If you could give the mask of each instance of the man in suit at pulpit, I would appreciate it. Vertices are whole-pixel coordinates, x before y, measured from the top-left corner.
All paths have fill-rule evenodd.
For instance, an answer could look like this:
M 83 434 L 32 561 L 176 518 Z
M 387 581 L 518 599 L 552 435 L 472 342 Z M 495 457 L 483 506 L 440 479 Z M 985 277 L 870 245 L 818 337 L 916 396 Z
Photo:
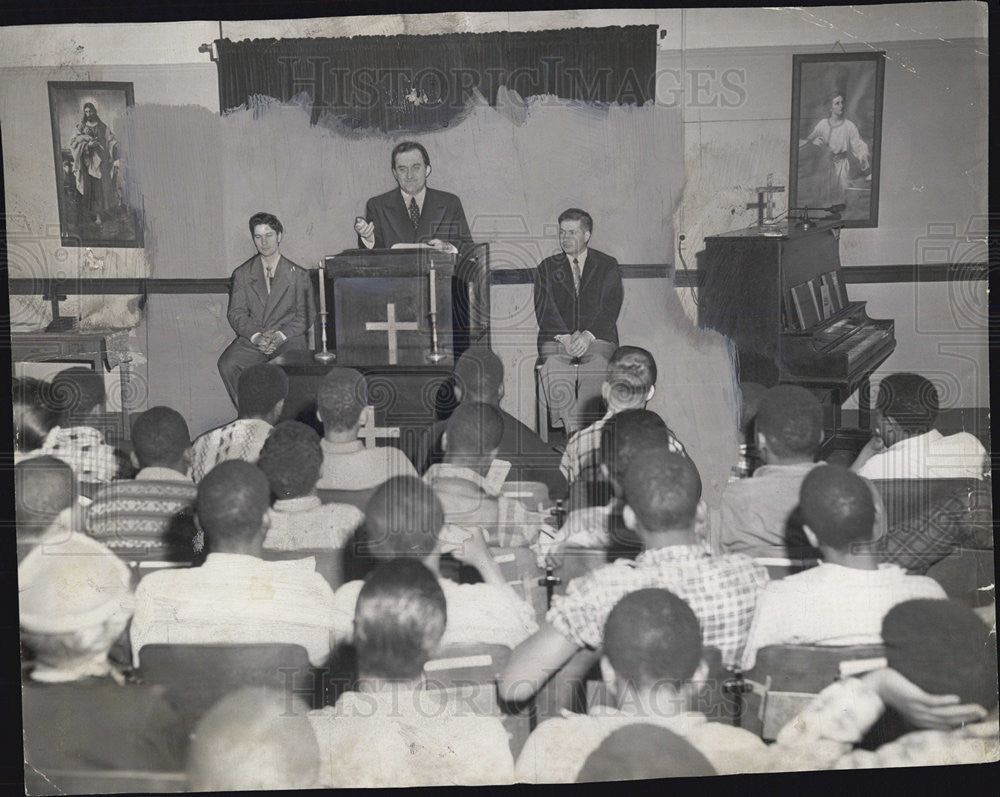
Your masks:
M 354 225 L 360 248 L 388 248 L 398 243 L 426 243 L 437 246 L 447 241 L 461 251 L 463 244 L 471 243 L 471 235 L 460 199 L 453 194 L 427 187 L 426 181 L 432 170 L 427 150 L 418 142 L 404 141 L 394 147 L 391 157 L 391 170 L 399 188 L 368 200 L 364 218 L 358 217 Z
M 541 387 L 545 392 L 550 410 L 565 428 L 567 437 L 601 414 L 596 407 L 610 358 L 618 346 L 617 320 L 623 299 L 623 287 L 617 261 L 612 257 L 588 246 L 593 230 L 593 218 L 585 211 L 570 207 L 558 218 L 560 252 L 539 263 L 534 289 L 534 305 L 539 328 L 538 347 L 542 362 Z
M 240 373 L 252 365 L 270 360 L 292 349 L 307 349 L 306 335 L 313 308 L 312 289 L 308 272 L 280 254 L 283 226 L 273 214 L 260 212 L 250 217 L 249 226 L 257 253 L 238 267 L 232 275 L 227 319 L 238 336 L 221 355 L 218 362 L 220 374 L 231 399 L 237 407 L 237 385 Z

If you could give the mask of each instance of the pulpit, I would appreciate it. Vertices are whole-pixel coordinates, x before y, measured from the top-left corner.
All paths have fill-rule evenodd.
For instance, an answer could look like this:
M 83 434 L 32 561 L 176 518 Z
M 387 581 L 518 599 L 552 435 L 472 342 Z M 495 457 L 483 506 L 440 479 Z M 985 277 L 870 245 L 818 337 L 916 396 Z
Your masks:
M 326 307 L 326 339 L 337 360 L 328 364 L 316 362 L 310 352 L 291 352 L 276 359 L 289 376 L 289 393 L 283 413 L 284 419 L 296 419 L 321 429 L 316 414 L 316 390 L 331 367 L 351 367 L 365 373 L 374 419 L 365 424 L 380 445 L 397 445 L 413 460 L 417 455 L 423 431 L 440 418 L 447 417 L 455 406 L 450 379 L 456 358 L 472 344 L 489 345 L 489 244 L 479 244 L 457 254 L 425 248 L 350 250 L 322 259 L 323 279 L 315 287 L 324 291 L 321 307 Z

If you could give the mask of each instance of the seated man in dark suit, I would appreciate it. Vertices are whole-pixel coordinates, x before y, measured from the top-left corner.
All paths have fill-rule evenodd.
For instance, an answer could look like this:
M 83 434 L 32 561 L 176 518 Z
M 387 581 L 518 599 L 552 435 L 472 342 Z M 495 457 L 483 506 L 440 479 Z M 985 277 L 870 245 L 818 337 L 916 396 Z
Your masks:
M 593 229 L 593 218 L 584 210 L 569 208 L 558 217 L 561 252 L 545 259 L 539 264 L 534 289 L 534 305 L 539 328 L 538 347 L 543 363 L 541 379 L 551 412 L 560 420 L 568 436 L 599 416 L 592 406 L 600 396 L 609 360 L 618 346 L 617 321 L 623 297 L 623 288 L 617 261 L 605 253 L 587 248 Z
M 249 226 L 257 253 L 233 271 L 227 317 L 237 336 L 221 355 L 218 362 L 220 374 L 233 403 L 237 405 L 237 386 L 240 373 L 249 366 L 267 361 L 289 350 L 307 348 L 306 334 L 312 315 L 313 301 L 311 284 L 308 272 L 279 253 L 284 230 L 281 222 L 270 213 L 256 213 L 249 219 Z
M 426 180 L 432 170 L 427 150 L 418 142 L 404 141 L 394 147 L 391 157 L 391 169 L 399 188 L 368 200 L 364 218 L 356 218 L 354 227 L 359 239 L 359 248 L 388 248 L 398 243 L 424 243 L 441 247 L 445 241 L 460 249 L 472 239 L 460 199 L 453 194 L 426 187 Z
M 498 448 L 497 457 L 512 464 L 507 481 L 535 481 L 543 483 L 548 487 L 550 498 L 563 498 L 567 491 L 567 483 L 559 468 L 559 456 L 552 447 L 545 443 L 529 428 L 498 406 L 505 392 L 503 363 L 493 351 L 485 347 L 473 347 L 464 352 L 456 363 L 454 371 L 454 394 L 457 401 L 464 403 L 485 403 L 497 408 L 503 418 L 503 435 Z M 431 428 L 425 451 L 418 458 L 418 466 L 425 470 L 429 465 L 444 462 L 444 454 L 441 441 L 448 421 L 439 421 Z

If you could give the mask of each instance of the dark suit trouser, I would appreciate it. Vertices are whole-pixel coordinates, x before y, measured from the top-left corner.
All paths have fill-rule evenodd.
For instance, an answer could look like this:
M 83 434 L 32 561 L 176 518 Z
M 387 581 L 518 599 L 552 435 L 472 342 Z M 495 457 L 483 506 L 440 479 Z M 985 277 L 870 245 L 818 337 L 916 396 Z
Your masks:
M 224 350 L 218 361 L 218 368 L 227 391 L 234 405 L 238 407 L 237 394 L 237 388 L 239 377 L 243 370 L 253 365 L 266 362 L 288 351 L 295 349 L 307 349 L 306 341 L 304 336 L 298 336 L 287 340 L 270 355 L 266 356 L 246 338 L 238 337 Z
M 573 365 L 573 360 L 556 340 L 543 342 L 540 353 L 543 363 L 540 374 L 551 416 L 561 419 L 568 432 L 577 430 L 594 420 L 595 405 L 601 394 L 601 386 L 606 377 L 608 362 L 617 347 L 613 343 L 602 340 L 595 340 L 587 351 L 579 360 L 579 365 Z

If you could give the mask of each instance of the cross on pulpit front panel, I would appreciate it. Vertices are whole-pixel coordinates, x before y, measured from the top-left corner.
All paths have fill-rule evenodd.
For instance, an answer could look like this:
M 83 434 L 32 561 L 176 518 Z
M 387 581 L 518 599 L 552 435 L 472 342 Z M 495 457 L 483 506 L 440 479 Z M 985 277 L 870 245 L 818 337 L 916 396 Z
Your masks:
M 339 277 L 333 284 L 335 329 L 338 354 L 357 352 L 362 357 L 350 357 L 374 364 L 419 364 L 431 349 L 430 303 L 427 276 L 377 276 Z M 453 350 L 450 276 L 436 279 L 438 340 L 439 350 L 450 356 Z

